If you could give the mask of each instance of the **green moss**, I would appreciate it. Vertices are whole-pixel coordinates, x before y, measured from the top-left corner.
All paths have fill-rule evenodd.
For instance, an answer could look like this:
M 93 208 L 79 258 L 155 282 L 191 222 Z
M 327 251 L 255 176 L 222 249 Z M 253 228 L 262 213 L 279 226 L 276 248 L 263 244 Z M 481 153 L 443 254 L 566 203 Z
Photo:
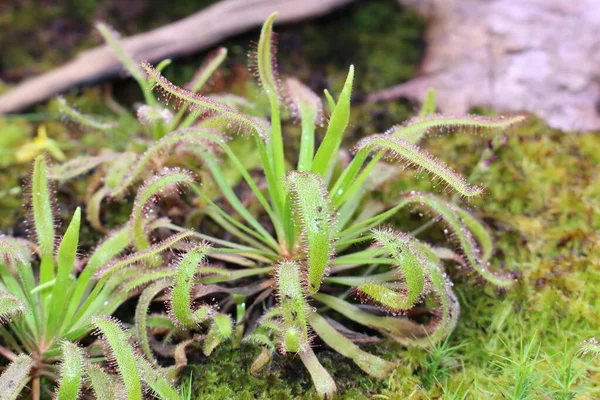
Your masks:
M 228 399 L 286 399 L 293 398 L 316 399 L 317 397 L 312 387 L 312 382 L 306 370 L 298 358 L 275 355 L 272 364 L 268 366 L 255 377 L 250 372 L 250 366 L 259 352 L 255 347 L 245 345 L 238 349 L 232 349 L 228 346 L 219 346 L 208 359 L 203 359 L 191 365 L 182 376 L 192 375 L 194 390 L 193 399 L 223 400 Z M 368 377 L 348 360 L 333 352 L 325 351 L 318 353 L 318 358 L 328 370 L 333 371 L 342 398 L 355 399 L 367 399 L 369 393 L 378 393 L 381 389 L 381 383 Z

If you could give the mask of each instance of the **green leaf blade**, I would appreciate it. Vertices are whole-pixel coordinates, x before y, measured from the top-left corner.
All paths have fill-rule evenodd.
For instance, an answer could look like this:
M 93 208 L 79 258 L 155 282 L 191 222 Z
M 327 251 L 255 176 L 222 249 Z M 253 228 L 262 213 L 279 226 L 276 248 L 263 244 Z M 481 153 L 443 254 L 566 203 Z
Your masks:
M 477 196 L 483 193 L 483 188 L 469 184 L 466 179 L 457 173 L 444 163 L 417 146 L 403 139 L 387 134 L 379 134 L 367 137 L 361 140 L 356 146 L 356 150 L 368 149 L 369 152 L 374 151 L 378 152 L 383 151 L 388 152 L 392 158 L 399 158 L 403 160 L 408 164 L 428 172 L 434 177 L 444 182 L 464 197 L 472 197 Z
M 171 293 L 169 312 L 174 322 L 180 326 L 189 327 L 193 327 L 209 318 L 212 313 L 212 309 L 207 306 L 202 306 L 196 309 L 192 309 L 191 298 L 191 293 L 194 283 L 194 277 L 196 276 L 199 266 L 203 265 L 210 248 L 207 244 L 201 244 L 186 253 L 177 266 L 177 273 Z
M 65 341 L 61 346 L 63 357 L 63 361 L 61 365 L 61 377 L 58 388 L 57 395 L 57 400 L 67 400 L 78 399 L 81 391 L 83 374 L 83 363 L 84 361 L 83 350 L 73 343 Z
M 49 334 L 53 335 L 58 327 L 62 324 L 64 316 L 67 310 L 63 305 L 68 302 L 71 291 L 70 276 L 74 268 L 79 240 L 79 234 L 81 218 L 81 210 L 78 206 L 64 236 L 61 241 L 58 251 L 58 268 L 49 308 L 47 315 L 47 329 Z
M 308 277 L 308 289 L 311 294 L 318 291 L 322 280 L 328 269 L 334 250 L 334 240 L 336 233 L 336 225 L 335 217 L 323 180 L 316 173 L 302 173 L 293 171 L 288 174 L 286 180 L 289 196 L 295 204 L 294 210 L 299 224 L 302 228 L 303 237 L 308 255 L 309 272 Z
M 30 379 L 30 372 L 35 364 L 32 358 L 26 355 L 19 355 L 13 360 L 5 371 L 0 376 L 0 393 L 2 394 L 2 398 L 8 400 L 15 400 Z
M 332 113 L 325 136 L 313 160 L 312 171 L 326 178 L 327 171 L 332 164 L 332 160 L 336 160 L 338 151 L 341 143 L 343 134 L 348 124 L 350 115 L 350 104 L 352 88 L 352 84 L 354 75 L 354 67 L 350 66 L 349 72 L 343 88 L 335 108 Z
M 92 321 L 106 340 L 113 355 L 122 380 L 127 391 L 127 400 L 138 400 L 142 398 L 142 388 L 138 366 L 137 359 L 129 342 L 128 336 L 119 325 L 116 321 L 109 317 L 95 317 Z
M 285 352 L 291 352 L 295 353 L 304 351 L 309 347 L 308 324 L 307 320 L 308 312 L 308 307 L 305 300 L 305 292 L 301 282 L 300 268 L 298 264 L 292 261 L 284 261 L 277 267 L 277 283 L 281 314 L 284 327 L 282 342 L 282 350 Z

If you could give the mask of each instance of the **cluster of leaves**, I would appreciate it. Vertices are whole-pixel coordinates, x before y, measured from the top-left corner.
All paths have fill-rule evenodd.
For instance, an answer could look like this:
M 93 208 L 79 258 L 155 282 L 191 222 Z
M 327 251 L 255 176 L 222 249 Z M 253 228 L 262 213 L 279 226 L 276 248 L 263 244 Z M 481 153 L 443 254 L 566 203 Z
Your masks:
M 313 379 L 316 391 L 322 396 L 331 396 L 337 385 L 313 353 L 313 343 L 319 339 L 373 377 L 385 379 L 397 364 L 364 351 L 352 341 L 354 333 L 337 320 L 370 328 L 404 345 L 426 346 L 445 337 L 454 329 L 459 313 L 458 303 L 441 261 L 453 262 L 476 272 L 484 280 L 501 287 L 509 287 L 515 279 L 490 267 L 494 244 L 485 227 L 476 218 L 450 201 L 432 194 L 412 192 L 400 196 L 392 208 L 362 207 L 370 189 L 396 176 L 397 170 L 382 159 L 430 174 L 436 182 L 466 199 L 480 195 L 484 189 L 471 183 L 416 144 L 432 131 L 501 131 L 524 120 L 523 115 L 508 118 L 450 117 L 435 114 L 435 98 L 430 93 L 419 116 L 382 134 L 366 137 L 355 146 L 352 160 L 345 163 L 339 152 L 348 125 L 354 72 L 352 66 L 337 102 L 325 91 L 330 116 L 323 139 L 318 147 L 316 133 L 324 118 L 320 97 L 294 78 L 279 81 L 273 27 L 275 13 L 265 21 L 254 57 L 256 72 L 270 105 L 270 122 L 238 111 L 239 101 L 234 98 L 215 99 L 197 93 L 226 55 L 221 49 L 207 63 L 189 89 L 179 88 L 160 75 L 167 61 L 154 68 L 149 63 L 135 64 L 105 26 L 98 27 L 140 86 L 148 103 L 138 109 L 138 118 L 155 140 L 142 155 L 109 153 L 75 159 L 52 169 L 49 175 L 58 180 L 70 179 L 100 166 L 106 170 L 104 184 L 87 204 L 88 220 L 101 230 L 99 207 L 103 198 L 120 198 L 136 183 L 151 176 L 136 194 L 129 223 L 105 242 L 120 248 L 91 266 L 90 261 L 78 276 L 74 276 L 76 240 L 70 238 L 78 231 L 79 211 L 65 235 L 72 257 L 67 259 L 58 248 L 58 269 L 54 269 L 53 236 L 38 234 L 53 227 L 49 199 L 36 208 L 37 196 L 33 196 L 34 211 L 43 212 L 45 220 L 34 214 L 41 254 L 40 283 L 22 290 L 24 299 L 34 311 L 71 301 L 69 308 L 44 314 L 48 322 L 37 328 L 42 339 L 41 355 L 51 350 L 55 337 L 77 340 L 89 332 L 91 315 L 109 315 L 135 288 L 144 287 L 136 310 L 135 332 L 145 359 L 125 350 L 126 334 L 103 318 L 92 320 L 106 337 L 123 377 L 123 385 L 131 399 L 141 390 L 140 377 L 161 396 L 171 389 L 147 361 L 157 354 L 174 356 L 177 365 L 186 365 L 186 348 L 199 346 L 207 356 L 221 343 L 231 338 L 236 347 L 242 340 L 264 347 L 251 369 L 256 372 L 269 363 L 275 351 L 298 354 Z M 185 185 L 207 206 L 200 211 L 226 234 L 221 237 L 192 231 L 155 216 L 154 199 Z M 405 208 L 426 212 L 442 223 L 449 238 L 455 241 L 458 251 L 430 246 L 408 233 L 383 226 L 388 219 Z M 175 151 L 188 152 L 199 158 L 222 194 L 217 201 L 207 194 L 189 171 L 164 167 L 166 155 Z M 256 179 L 228 144 L 228 132 L 248 133 L 258 150 L 264 174 Z M 300 150 L 295 168 L 285 159 L 282 112 L 285 103 L 302 126 Z M 251 195 L 245 200 L 229 185 L 218 159 L 222 154 L 238 170 Z M 115 130 L 115 125 L 95 121 L 60 101 L 61 107 L 70 118 L 96 130 Z M 153 86 L 159 88 L 167 101 L 174 98 L 180 107 L 176 113 L 160 106 L 151 94 Z M 148 314 L 153 300 L 164 301 L 169 314 Z M 180 232 L 156 244 L 156 228 Z M 123 259 L 109 260 L 130 244 L 136 251 Z M 417 306 L 423 309 L 420 323 L 404 315 Z M 77 353 L 67 346 L 64 351 L 64 368 L 78 364 L 65 356 Z M 175 248 L 180 255 L 171 260 L 163 252 Z M 202 328 L 203 335 L 190 335 L 189 328 Z M 46 173 L 41 158 L 36 163 L 36 171 Z M 191 245 L 184 240 L 194 238 L 205 241 Z M 35 313 L 24 320 L 36 324 Z M 74 293 L 67 289 L 77 280 Z M 36 299 L 26 300 L 33 289 Z
M 55 211 L 53 207 L 53 190 L 48 177 L 48 169 L 44 156 L 38 156 L 35 161 L 30 185 L 31 227 L 35 242 L 24 239 L 5 236 L 0 237 L 0 314 L 7 327 L 0 328 L 3 345 L 0 349 L 2 355 L 12 361 L 0 379 L 0 390 L 4 399 L 15 399 L 31 378 L 32 397 L 39 400 L 42 388 L 41 380 L 59 381 L 55 396 L 59 399 L 75 399 L 83 389 L 83 378 L 87 376 L 98 398 L 122 398 L 124 393 L 131 399 L 142 398 L 142 377 L 146 385 L 163 398 L 171 399 L 175 392 L 163 372 L 153 369 L 152 364 L 135 354 L 135 350 L 129 342 L 129 334 L 115 321 L 107 317 L 136 292 L 136 288 L 155 278 L 156 272 L 147 270 L 141 262 L 158 256 L 177 240 L 181 240 L 181 236 L 174 237 L 148 251 L 135 253 L 126 258 L 117 258 L 130 244 L 131 232 L 128 225 L 113 233 L 100 243 L 88 259 L 77 256 L 81 218 L 81 209 L 76 210 L 65 232 L 56 245 Z M 90 334 L 95 329 L 103 338 L 84 349 L 75 344 Z M 117 265 L 125 269 L 118 275 L 105 273 L 99 276 L 99 271 L 107 265 Z M 97 362 L 104 362 L 103 346 L 108 357 L 107 362 L 119 375 L 108 375 Z

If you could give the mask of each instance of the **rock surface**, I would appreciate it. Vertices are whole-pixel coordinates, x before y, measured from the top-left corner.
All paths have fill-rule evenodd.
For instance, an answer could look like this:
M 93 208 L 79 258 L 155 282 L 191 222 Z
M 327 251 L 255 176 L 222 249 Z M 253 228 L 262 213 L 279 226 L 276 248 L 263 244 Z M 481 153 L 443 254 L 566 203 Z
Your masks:
M 371 95 L 368 101 L 379 101 L 402 96 L 421 98 L 429 86 L 437 89 L 439 105 L 443 112 L 464 113 L 472 106 L 489 106 L 499 111 L 526 111 L 534 113 L 546 120 L 551 126 L 566 130 L 600 130 L 600 1 L 596 0 L 397 0 L 403 5 L 417 10 L 428 18 L 427 51 L 418 77 L 408 82 Z

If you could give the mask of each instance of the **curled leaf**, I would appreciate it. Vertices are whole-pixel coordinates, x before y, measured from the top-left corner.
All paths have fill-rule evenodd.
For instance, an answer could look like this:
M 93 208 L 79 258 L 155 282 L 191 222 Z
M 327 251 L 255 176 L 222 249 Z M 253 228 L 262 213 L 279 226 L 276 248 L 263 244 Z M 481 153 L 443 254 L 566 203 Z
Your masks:
M 139 343 L 144 354 L 151 360 L 154 356 L 154 355 L 150 347 L 150 342 L 149 342 L 147 325 L 148 313 L 151 301 L 162 291 L 170 286 L 170 282 L 167 280 L 161 280 L 152 284 L 145 289 L 140 296 L 136 307 L 135 316 L 135 328 L 136 338 Z
M 160 73 L 147 62 L 142 62 L 141 67 L 146 71 L 148 79 L 162 90 L 166 99 L 174 97 L 181 102 L 189 103 L 191 111 L 199 113 L 209 112 L 218 114 L 222 116 L 232 123 L 251 129 L 253 131 L 264 140 L 266 140 L 268 128 L 264 122 L 254 117 L 249 116 L 238 111 L 234 108 L 207 97 L 176 86 L 163 77 Z
M 182 144 L 189 144 L 199 145 L 202 149 L 214 152 L 216 151 L 220 142 L 224 141 L 223 136 L 218 134 L 213 130 L 205 128 L 186 128 L 171 132 L 150 147 L 146 151 L 128 171 L 124 176 L 120 183 L 111 191 L 111 196 L 118 197 L 122 195 L 132 184 L 141 179 L 143 174 L 147 173 L 152 167 L 152 162 L 156 157 L 165 156 L 176 146 Z
M 177 273 L 171 293 L 169 312 L 174 322 L 182 326 L 191 327 L 195 326 L 207 320 L 213 313 L 212 308 L 206 305 L 195 307 L 191 304 L 191 293 L 198 267 L 204 263 L 206 255 L 211 247 L 206 244 L 201 244 L 190 250 L 182 257 L 177 266 Z
M 156 175 L 145 183 L 139 190 L 135 199 L 131 217 L 131 227 L 133 236 L 133 240 L 138 250 L 142 250 L 151 246 L 146 235 L 145 229 L 147 217 L 150 212 L 151 207 L 148 203 L 172 189 L 178 190 L 182 185 L 189 185 L 194 182 L 194 178 L 190 172 L 176 168 L 167 168 L 165 167 L 160 174 Z
M 276 44 L 275 35 L 273 31 L 273 23 L 278 13 L 272 13 L 263 24 L 257 49 L 255 56 L 257 60 L 253 60 L 256 64 L 258 71 L 258 75 L 261 85 L 272 103 L 276 103 L 279 98 L 279 87 L 280 85 L 277 71 L 276 52 Z
M 419 209 L 430 212 L 435 216 L 439 217 L 446 227 L 445 231 L 451 239 L 457 242 L 460 246 L 463 255 L 470 267 L 488 282 L 501 287 L 506 287 L 511 286 L 514 282 L 514 277 L 509 274 L 502 274 L 489 270 L 489 260 L 482 257 L 488 257 L 491 253 L 491 245 L 481 233 L 482 226 L 477 228 L 478 235 L 485 247 L 485 251 L 482 251 L 477 245 L 472 233 L 463 220 L 461 215 L 465 215 L 465 212 L 460 212 L 456 206 L 433 195 L 414 192 L 407 199 Z M 477 222 L 473 217 L 467 219 L 469 225 L 474 227 Z
M 393 312 L 397 312 L 412 308 L 421 297 L 425 289 L 425 274 L 424 269 L 426 261 L 416 253 L 410 245 L 410 237 L 400 232 L 396 232 L 386 229 L 373 230 L 373 237 L 377 244 L 386 250 L 394 261 L 394 265 L 400 273 L 399 277 L 406 286 L 402 289 L 395 288 L 385 283 L 367 283 L 360 285 L 357 289 L 362 298 L 366 298 L 374 302 L 386 310 Z

